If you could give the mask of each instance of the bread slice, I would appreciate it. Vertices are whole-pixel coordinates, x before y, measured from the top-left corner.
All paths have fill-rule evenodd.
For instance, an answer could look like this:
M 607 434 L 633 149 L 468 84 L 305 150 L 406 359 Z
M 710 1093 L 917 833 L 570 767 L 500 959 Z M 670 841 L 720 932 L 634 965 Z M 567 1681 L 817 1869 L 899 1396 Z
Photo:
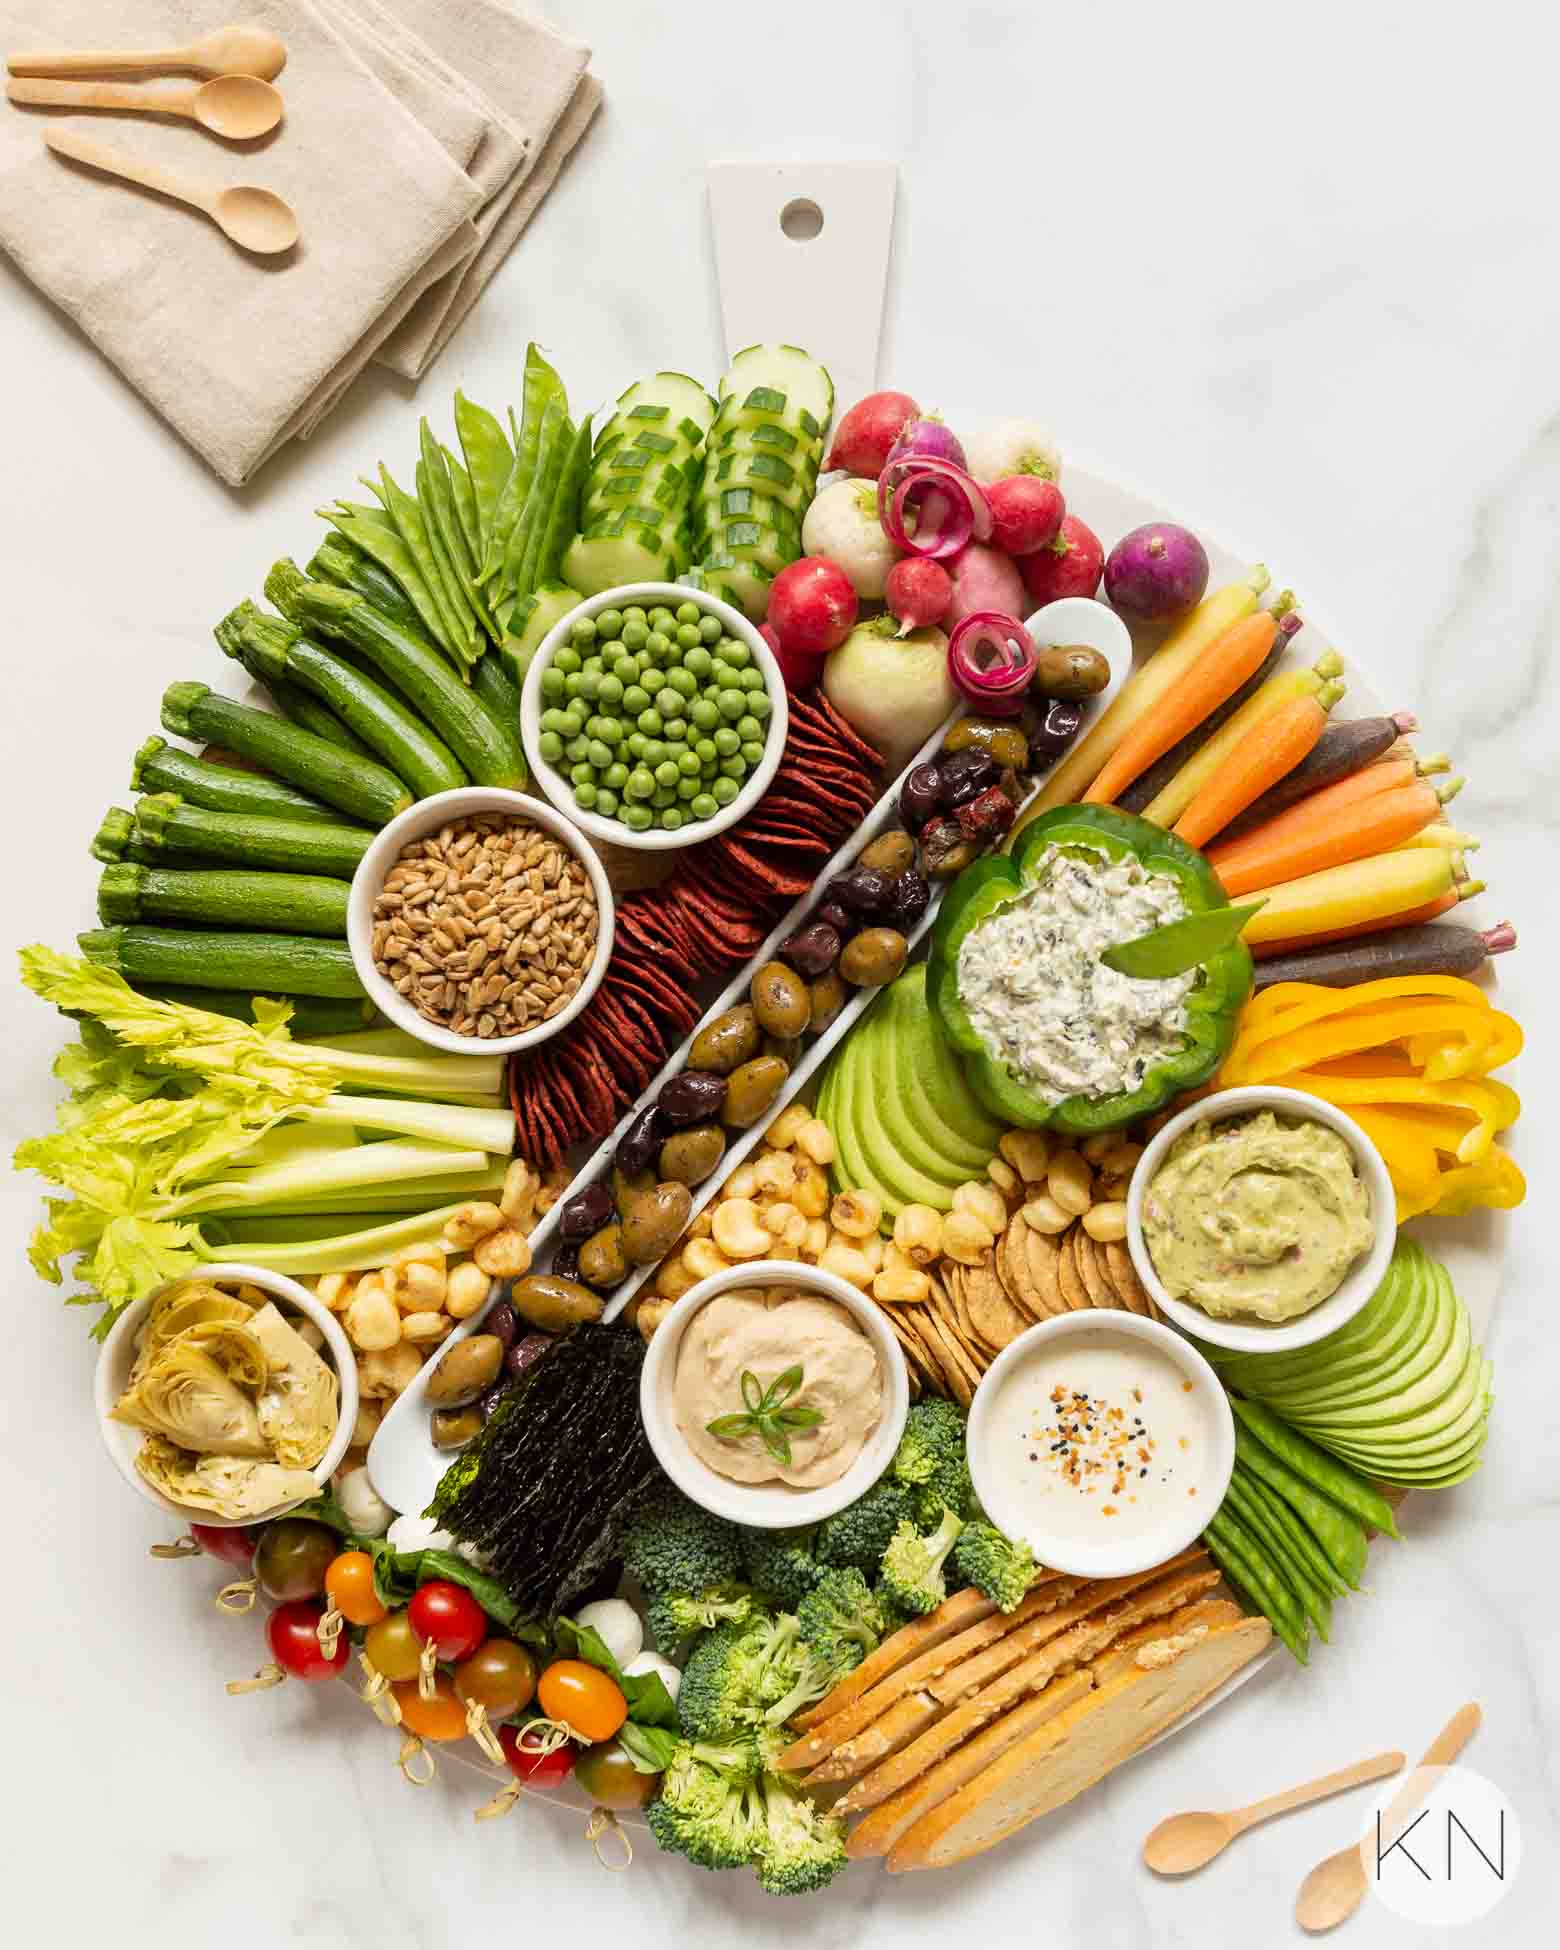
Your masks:
M 868 1809 L 929 1775 L 951 1751 L 1027 1696 L 1046 1688 L 1054 1677 L 1086 1663 L 1117 1640 L 1143 1624 L 1184 1608 L 1218 1581 L 1218 1570 L 1208 1565 L 1155 1578 L 1135 1594 L 1106 1609 L 1082 1618 L 936 1720 L 925 1732 L 878 1765 L 843 1798 L 839 1811 L 847 1813 Z M 920 1809 L 934 1805 L 938 1788 L 953 1777 L 945 1775 L 921 1785 Z
M 809 1789 L 852 1781 L 916 1738 L 943 1711 L 938 1702 L 925 1692 L 917 1688 L 894 1702 L 879 1718 L 850 1738 L 842 1742 L 802 1779 Z
M 1111 1673 L 1073 1704 L 994 1759 L 960 1789 L 921 1816 L 897 1839 L 887 1861 L 894 1872 L 949 1866 L 985 1850 L 1083 1791 L 1217 1688 L 1266 1646 L 1272 1629 L 1260 1616 L 1220 1623 L 1188 1618 L 1185 1610 L 1107 1661 Z
M 933 1612 L 912 1621 L 885 1640 L 823 1699 L 794 1717 L 791 1724 L 799 1730 L 808 1730 L 830 1719 L 904 1663 L 974 1625 L 997 1614 L 997 1607 L 973 1587 L 967 1587 L 944 1600 Z M 1060 1574 L 1041 1574 L 1048 1580 Z

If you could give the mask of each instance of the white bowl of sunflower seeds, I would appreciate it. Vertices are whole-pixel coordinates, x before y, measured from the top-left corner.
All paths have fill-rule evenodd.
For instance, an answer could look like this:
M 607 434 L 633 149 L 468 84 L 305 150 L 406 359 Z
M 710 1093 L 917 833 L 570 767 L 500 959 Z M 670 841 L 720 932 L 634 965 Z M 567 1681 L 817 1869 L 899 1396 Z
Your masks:
M 605 973 L 612 949 L 615 908 L 602 862 L 567 819 L 542 801 L 500 788 L 468 787 L 425 798 L 382 828 L 355 871 L 349 900 L 348 941 L 357 973 L 369 998 L 389 1020 L 426 1044 L 454 1054 L 499 1054 L 531 1048 L 559 1032 L 585 1008 Z

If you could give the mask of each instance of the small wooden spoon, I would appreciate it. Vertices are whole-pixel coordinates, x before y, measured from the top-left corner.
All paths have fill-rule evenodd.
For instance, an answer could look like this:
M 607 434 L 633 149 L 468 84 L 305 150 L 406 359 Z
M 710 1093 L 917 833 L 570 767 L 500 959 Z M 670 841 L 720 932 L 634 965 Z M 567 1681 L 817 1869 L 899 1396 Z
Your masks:
M 88 73 L 188 71 L 211 77 L 238 74 L 272 80 L 286 64 L 286 45 L 272 33 L 260 27 L 238 24 L 217 29 L 185 46 L 153 51 L 128 51 L 28 52 L 10 57 L 7 66 L 12 74 L 63 75 Z
M 1295 1908 L 1296 1922 L 1309 1933 L 1328 1931 L 1351 1916 L 1367 1892 L 1368 1884 L 1362 1849 L 1374 1840 L 1374 1829 L 1361 1840 L 1325 1858 L 1306 1877 L 1298 1893 Z M 1433 1792 L 1435 1782 L 1424 1771 L 1450 1765 L 1480 1725 L 1483 1713 L 1475 1702 L 1462 1707 L 1440 1732 L 1381 1818 L 1381 1833 L 1396 1838 L 1408 1816 Z
M 219 189 L 176 176 L 160 168 L 131 161 L 62 127 L 45 133 L 46 144 L 57 153 L 189 204 L 210 216 L 232 241 L 251 251 L 267 255 L 287 251 L 297 240 L 300 230 L 292 208 L 272 191 L 250 185 Z
M 1183 1875 L 1202 1868 L 1247 1829 L 1270 1818 L 1350 1788 L 1385 1777 L 1401 1769 L 1405 1756 L 1390 1750 L 1236 1810 L 1224 1812 L 1187 1812 L 1167 1818 L 1151 1831 L 1143 1846 L 1144 1863 L 1160 1875 Z
M 199 84 L 162 91 L 145 90 L 132 85 L 13 77 L 6 87 L 9 100 L 26 105 L 131 111 L 185 117 L 218 135 L 233 140 L 253 139 L 270 132 L 283 117 L 283 97 L 268 81 L 245 75 L 226 75 Z

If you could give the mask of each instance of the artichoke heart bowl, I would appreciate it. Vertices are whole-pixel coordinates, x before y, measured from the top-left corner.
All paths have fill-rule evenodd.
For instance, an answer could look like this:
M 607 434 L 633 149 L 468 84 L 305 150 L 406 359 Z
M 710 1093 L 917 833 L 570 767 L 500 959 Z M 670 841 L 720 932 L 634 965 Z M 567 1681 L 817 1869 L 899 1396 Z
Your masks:
M 306 1288 L 289 1278 L 241 1263 L 219 1263 L 127 1308 L 116 1320 L 100 1351 L 94 1382 L 95 1406 L 104 1443 L 117 1470 L 139 1494 L 177 1520 L 233 1528 L 278 1517 L 326 1487 L 349 1447 L 358 1405 L 358 1369 L 349 1343 L 338 1321 Z M 254 1312 L 258 1336 L 239 1318 L 221 1320 L 222 1307 L 168 1308 L 171 1293 L 194 1289 L 257 1290 L 269 1306 Z M 288 1354 L 312 1375 L 314 1401 L 298 1389 L 292 1424 L 273 1440 L 280 1405 L 285 1412 L 289 1391 Z M 312 1324 L 322 1338 L 305 1363 L 297 1333 Z M 179 1329 L 158 1346 L 149 1345 L 148 1328 L 157 1319 Z M 313 1368 L 312 1353 L 328 1372 L 328 1386 Z M 183 1482 L 193 1485 L 187 1501 L 175 1493 Z M 186 1327 L 169 1313 L 192 1315 Z M 266 1498 L 272 1484 L 283 1493 Z

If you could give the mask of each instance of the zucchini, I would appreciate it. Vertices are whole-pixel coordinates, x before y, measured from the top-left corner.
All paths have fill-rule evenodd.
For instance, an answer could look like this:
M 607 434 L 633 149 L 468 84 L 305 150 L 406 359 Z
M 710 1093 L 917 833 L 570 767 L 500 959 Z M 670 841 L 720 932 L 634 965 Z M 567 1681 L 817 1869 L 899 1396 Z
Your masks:
M 133 821 L 133 840 L 156 864 L 164 864 L 174 854 L 243 867 L 323 875 L 349 881 L 373 839 L 371 831 L 346 824 L 330 826 L 184 805 L 175 794 L 154 794 L 138 800 Z
M 518 724 L 521 694 L 520 685 L 507 661 L 502 647 L 493 647 L 477 661 L 471 674 L 471 688 L 500 722 Z
M 294 1038 L 301 1040 L 355 1033 L 378 1015 L 368 998 L 322 998 L 281 993 L 257 997 L 247 992 L 199 989 L 183 986 L 136 982 L 131 985 L 137 992 L 151 998 L 198 1008 L 245 1022 L 254 1022 L 254 1003 L 259 1000 L 288 1005 L 293 1010 L 285 1027 Z
M 391 620 L 419 637 L 426 638 L 426 629 L 418 610 L 397 581 L 358 546 L 338 532 L 328 535 L 304 570 L 309 577 L 332 584 L 361 596 Z
M 467 777 L 450 751 L 388 688 L 305 636 L 292 624 L 266 616 L 246 600 L 217 625 L 215 633 L 220 648 L 264 673 L 265 681 L 289 680 L 317 696 L 394 770 L 420 799 L 465 785 Z
M 134 839 L 134 815 L 126 809 L 112 806 L 105 815 L 90 845 L 91 856 L 100 862 L 111 863 L 124 859 Z
M 132 981 L 170 983 L 195 988 L 268 990 L 331 998 L 359 998 L 363 993 L 346 943 L 280 934 L 190 931 L 143 926 L 117 926 L 84 932 L 76 938 L 84 956 Z
M 289 818 L 304 823 L 339 824 L 337 812 L 279 780 L 198 758 L 154 735 L 142 743 L 132 763 L 131 789 L 137 792 L 172 792 L 191 804 L 218 810 Z
M 440 654 L 354 593 L 304 578 L 293 562 L 285 557 L 274 566 L 264 585 L 267 597 L 299 628 L 315 629 L 355 650 L 389 681 L 446 743 L 474 783 L 521 789 L 529 777 L 516 722 L 501 722 L 469 685 L 463 684 Z
M 171 684 L 162 697 L 162 727 L 180 737 L 216 744 L 239 753 L 337 808 L 381 827 L 414 802 L 401 780 L 377 762 L 344 752 L 314 734 L 273 715 L 232 701 L 191 680 Z
M 122 861 L 106 865 L 98 883 L 98 916 L 104 926 L 150 922 L 272 929 L 282 932 L 346 938 L 349 883 L 335 878 L 267 871 L 170 869 Z
M 254 680 L 262 685 L 282 718 L 345 752 L 364 757 L 370 756 L 368 747 L 321 702 L 296 685 L 284 682 L 266 683 L 259 673 L 245 664 L 244 668 Z

